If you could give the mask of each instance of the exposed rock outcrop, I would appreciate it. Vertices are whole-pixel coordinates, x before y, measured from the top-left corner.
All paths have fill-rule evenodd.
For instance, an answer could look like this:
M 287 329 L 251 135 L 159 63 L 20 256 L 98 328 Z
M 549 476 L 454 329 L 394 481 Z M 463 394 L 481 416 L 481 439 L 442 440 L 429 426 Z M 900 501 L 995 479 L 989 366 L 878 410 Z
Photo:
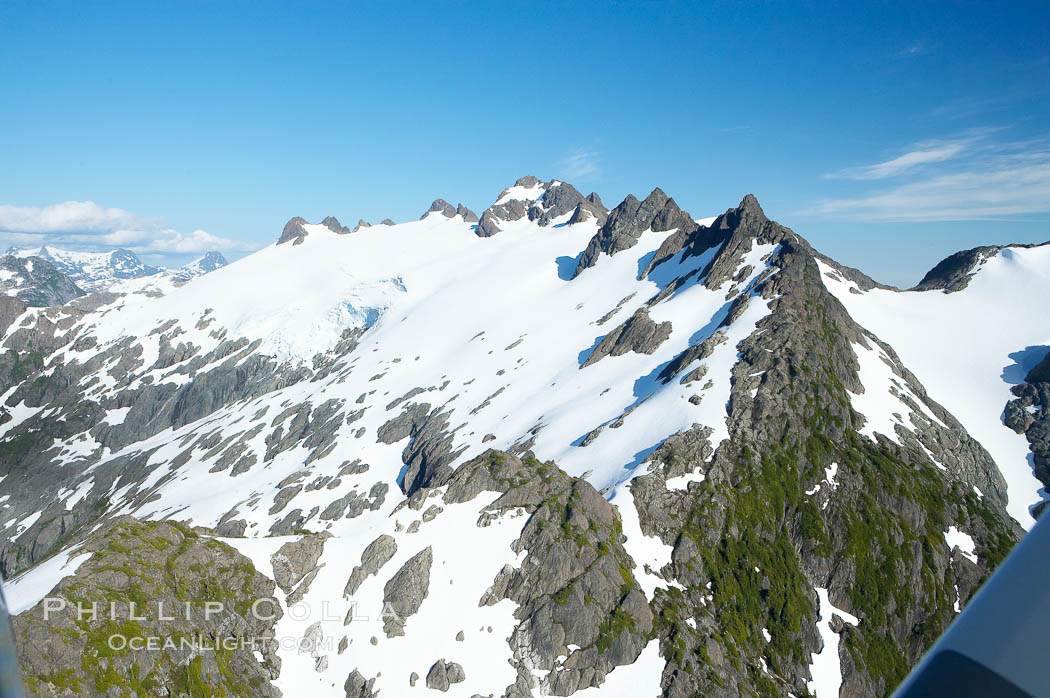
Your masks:
M 1019 434 L 1024 434 L 1028 440 L 1032 456 L 1033 473 L 1043 484 L 1046 491 L 1050 491 L 1050 351 L 1041 362 L 1031 369 L 1025 377 L 1025 382 L 1012 387 L 1011 392 L 1017 397 L 1006 404 L 1003 417 L 1005 424 Z M 1033 508 L 1033 515 L 1041 516 L 1047 505 L 1045 499 Z
M 276 244 L 283 244 L 290 241 L 294 244 L 301 244 L 308 234 L 303 226 L 307 224 L 306 220 L 297 216 L 292 218 L 286 223 Z
M 530 514 L 514 547 L 527 553 L 519 568 L 505 567 L 480 602 L 489 606 L 507 597 L 519 605 L 514 617 L 520 620 L 510 639 L 520 677 L 522 669 L 544 672 L 540 690 L 551 695 L 568 695 L 585 687 L 601 685 L 606 674 L 616 666 L 631 663 L 638 657 L 653 627 L 653 616 L 632 571 L 636 565 L 623 548 L 622 524 L 614 508 L 584 480 L 569 477 L 553 463 L 541 463 L 530 453 L 521 458 L 493 450 L 456 469 L 443 499 L 449 503 L 469 501 L 485 490 L 502 493 L 485 511 L 478 525 L 485 525 L 486 517 L 522 508 Z M 532 695 L 526 686 L 508 686 L 509 696 Z
M 630 195 L 609 213 L 602 226 L 591 240 L 581 256 L 573 275 L 578 276 L 583 270 L 596 264 L 601 254 L 611 255 L 634 246 L 646 230 L 663 231 L 676 229 L 688 233 L 699 227 L 686 212 L 682 211 L 672 198 L 667 197 L 661 189 L 655 188 L 643 202 Z
M 93 695 L 148 695 L 154 686 L 162 686 L 172 694 L 281 696 L 271 682 L 280 671 L 272 627 L 282 615 L 274 593 L 274 583 L 255 570 L 250 561 L 229 546 L 175 522 L 143 522 L 122 516 L 90 535 L 75 555 L 91 555 L 50 593 L 51 605 L 45 613 L 44 602 L 13 619 L 25 687 L 34 695 L 89 693 Z M 160 643 L 173 642 L 157 651 L 134 651 L 134 642 L 151 638 Z M 78 603 L 82 609 L 99 608 L 98 614 L 78 613 Z M 264 611 L 251 613 L 257 599 Z M 205 600 L 217 604 L 206 609 Z
M 366 547 L 361 556 L 361 564 L 354 567 L 344 590 L 344 595 L 351 597 L 356 593 L 362 582 L 370 576 L 376 575 L 379 571 L 394 555 L 397 549 L 396 541 L 392 536 L 383 534 Z
M 457 213 L 456 208 L 452 207 L 449 203 L 441 198 L 434 200 L 429 209 L 421 216 L 421 220 L 426 218 L 430 213 L 438 213 L 448 218 L 454 217 Z
M 603 338 L 583 363 L 581 368 L 594 364 L 607 356 L 618 356 L 630 352 L 652 354 L 671 334 L 672 326 L 670 322 L 657 323 L 652 320 L 645 308 L 640 308 L 627 320 Z
M 461 203 L 457 207 L 456 213 L 462 217 L 467 223 L 475 223 L 479 222 L 478 215 Z
M 433 689 L 443 692 L 447 692 L 452 684 L 463 682 L 466 678 L 464 670 L 459 664 L 452 662 L 447 662 L 443 659 L 439 659 L 432 666 L 428 672 L 426 678 L 426 684 L 427 688 Z
M 383 631 L 389 637 L 404 635 L 405 624 L 409 617 L 416 613 L 429 593 L 431 567 L 433 563 L 432 548 L 428 546 L 408 560 L 387 583 L 384 588 L 384 609 L 389 609 L 393 614 L 385 614 L 383 620 Z
M 570 214 L 574 214 L 566 222 L 581 222 L 592 216 L 604 222 L 607 212 L 599 197 L 595 194 L 585 197 L 570 184 L 556 180 L 545 183 L 532 175 L 516 180 L 514 187 L 503 191 L 497 202 L 484 211 L 475 232 L 480 236 L 488 237 L 501 231 L 500 223 L 520 220 L 526 217 L 542 226 L 550 225 L 554 221 Z M 522 194 L 513 190 L 520 189 Z
M 1010 248 L 1026 249 L 1042 246 L 1038 244 L 1014 244 L 1006 245 L 983 246 L 957 252 L 947 257 L 934 266 L 912 290 L 922 291 L 935 290 L 942 290 L 946 293 L 957 292 L 967 287 L 973 275 L 984 262 Z
M 348 227 L 341 225 L 337 218 L 333 216 L 329 216 L 322 220 L 321 224 L 323 225 L 336 234 L 347 234 L 352 232 Z

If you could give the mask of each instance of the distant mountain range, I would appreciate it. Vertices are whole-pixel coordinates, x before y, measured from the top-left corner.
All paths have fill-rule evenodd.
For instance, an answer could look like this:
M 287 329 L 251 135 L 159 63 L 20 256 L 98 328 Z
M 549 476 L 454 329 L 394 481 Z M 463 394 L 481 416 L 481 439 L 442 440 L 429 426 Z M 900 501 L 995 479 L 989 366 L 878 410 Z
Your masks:
M 226 265 L 228 261 L 219 253 L 213 251 L 181 267 L 170 269 L 145 264 L 134 252 L 121 248 L 106 252 L 87 252 L 67 250 L 48 245 L 37 248 L 9 248 L 0 259 L 0 295 L 14 295 L 33 306 L 61 304 L 87 293 L 119 290 L 124 282 L 147 277 L 157 277 L 170 282 L 185 282 Z
M 939 263 L 914 291 L 888 287 L 819 253 L 800 234 L 769 218 L 751 194 L 715 218 L 694 217 L 659 188 L 608 209 L 597 194 L 584 195 L 568 183 L 527 177 L 506 188 L 481 215 L 438 199 L 418 221 L 354 226 L 292 218 L 273 244 L 226 267 L 159 294 L 96 294 L 54 307 L 28 309 L 21 299 L 0 296 L 0 559 L 24 672 L 33 695 L 103 695 L 406 696 L 798 696 L 869 698 L 888 695 L 960 611 L 1042 509 L 1050 475 L 1049 245 L 977 248 Z M 70 258 L 53 253 L 4 258 L 48 280 L 48 298 L 70 291 L 54 273 L 77 283 L 148 283 L 147 268 L 124 256 Z M 235 639 L 228 652 L 112 647 L 114 632 L 149 637 Z M 69 604 L 117 601 L 117 611 L 90 619 L 44 611 L 46 594 Z M 155 612 L 196 603 L 193 618 Z M 199 604 L 222 602 L 227 613 L 207 618 Z M 249 611 L 260 601 L 278 611 L 262 619 Z M 192 274 L 221 265 L 217 258 L 199 262 Z M 132 620 L 126 601 L 148 610 Z

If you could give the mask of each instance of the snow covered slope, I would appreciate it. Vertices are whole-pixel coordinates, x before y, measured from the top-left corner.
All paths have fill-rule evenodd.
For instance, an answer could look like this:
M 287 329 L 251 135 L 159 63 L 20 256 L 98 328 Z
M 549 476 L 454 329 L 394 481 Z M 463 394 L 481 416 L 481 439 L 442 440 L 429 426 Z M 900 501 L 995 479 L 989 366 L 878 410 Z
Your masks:
M 1014 398 L 1009 388 L 1022 381 L 1030 366 L 1021 369 L 1021 360 L 1027 349 L 1050 346 L 1050 335 L 1045 298 L 1050 297 L 1050 244 L 1033 247 L 1006 247 L 982 257 L 964 288 L 950 293 L 939 289 L 905 292 L 874 288 L 864 291 L 825 265 L 824 282 L 858 322 L 892 346 L 904 364 L 914 372 L 932 397 L 946 407 L 993 456 L 1009 487 L 1010 513 L 1027 527 L 1032 521 L 1028 508 L 1044 499 L 1039 491 L 1043 486 L 1033 474 L 1028 441 L 1004 425 L 1002 415 L 1006 403 Z
M 99 294 L 56 308 L 0 307 L 0 496 L 4 571 L 19 572 L 57 552 L 66 556 L 19 579 L 19 591 L 78 575 L 71 546 L 104 535 L 117 516 L 185 521 L 241 553 L 272 583 L 284 615 L 271 629 L 277 637 L 309 640 L 309 648 L 283 647 L 267 671 L 284 695 L 403 695 L 414 682 L 443 684 L 451 695 L 659 695 L 769 690 L 800 695 L 811 685 L 869 695 L 887 692 L 999 559 L 1018 532 L 1002 505 L 1023 520 L 1039 483 L 1024 481 L 1025 454 L 999 420 L 1007 387 L 995 351 L 1023 338 L 1020 330 L 972 353 L 969 372 L 982 372 L 969 398 L 939 383 L 941 357 L 886 319 L 909 311 L 895 299 L 983 298 L 1039 265 L 1038 259 L 981 280 L 995 266 L 991 259 L 962 293 L 903 293 L 875 289 L 818 254 L 794 232 L 769 220 L 751 195 L 719 217 L 695 220 L 659 189 L 608 211 L 595 193 L 585 197 L 567 183 L 528 177 L 507 188 L 481 216 L 438 200 L 419 222 L 355 227 L 291 219 L 277 244 L 162 293 Z M 857 621 L 841 636 L 826 614 L 839 608 Z M 929 577 L 929 595 L 884 599 Z M 874 670 L 879 643 L 890 643 L 897 663 Z M 400 610 L 403 626 L 375 619 L 388 601 Z M 1012 328 L 1029 308 L 1006 307 L 997 319 Z M 955 554 L 948 531 L 968 535 L 968 557 Z M 915 320 L 932 334 L 940 307 Z M 853 651 L 872 664 L 837 661 Z M 965 355 L 961 329 L 951 350 Z M 372 619 L 355 622 L 354 602 Z

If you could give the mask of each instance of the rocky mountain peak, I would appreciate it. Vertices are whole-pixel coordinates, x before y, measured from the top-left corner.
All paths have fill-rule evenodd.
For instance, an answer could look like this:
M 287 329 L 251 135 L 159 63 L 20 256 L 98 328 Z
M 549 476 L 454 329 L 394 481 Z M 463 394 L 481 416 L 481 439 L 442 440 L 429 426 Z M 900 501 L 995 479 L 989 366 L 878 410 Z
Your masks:
M 207 271 L 212 271 L 227 265 L 229 263 L 222 254 L 217 251 L 210 251 L 205 254 L 198 262 L 201 268 Z
M 744 197 L 738 207 L 738 209 L 747 210 L 764 217 L 765 215 L 755 195 L 751 193 L 747 193 Z
M 351 232 L 351 230 L 345 226 L 342 226 L 339 221 L 335 216 L 329 216 L 322 220 L 322 224 L 337 234 L 346 234 Z
M 119 281 L 155 275 L 161 273 L 161 268 L 146 264 L 131 250 L 120 248 L 99 252 L 63 249 L 49 245 L 44 245 L 36 249 L 13 249 L 8 252 L 19 258 L 35 258 L 45 260 L 54 266 L 58 271 L 67 276 L 80 288 L 87 292 L 94 292 L 102 290 Z
M 459 215 L 468 223 L 477 223 L 479 220 L 478 215 L 461 203 L 457 206 L 456 213 Z
M 311 224 L 303 218 L 296 215 L 285 224 L 277 244 L 281 244 L 292 240 L 294 244 L 300 244 L 309 233 L 304 226 Z M 327 228 L 334 233 L 339 234 L 347 234 L 353 232 L 347 227 L 342 225 L 338 219 L 334 216 L 328 216 L 322 220 L 321 225 Z
M 372 225 L 363 219 L 359 219 L 355 227 L 351 232 L 355 232 L 363 228 L 370 227 Z
M 567 222 L 571 224 L 594 218 L 603 223 L 608 212 L 595 193 L 586 198 L 571 184 L 558 180 L 547 182 L 533 176 L 518 178 L 513 187 L 503 190 L 497 202 L 484 211 L 475 232 L 482 237 L 494 235 L 502 229 L 500 223 L 518 221 L 525 217 L 541 226 L 548 226 L 556 219 L 572 214 Z
M 295 244 L 299 244 L 305 239 L 307 232 L 303 226 L 307 224 L 307 220 L 297 216 L 292 218 L 286 223 L 276 244 L 282 244 L 291 241 Z
M 520 177 L 515 183 L 514 186 L 528 188 L 533 188 L 538 185 L 545 184 L 541 179 L 531 175 Z
M 715 220 L 710 227 L 717 230 L 740 231 L 753 238 L 758 237 L 765 226 L 770 222 L 764 213 L 756 197 L 752 194 L 747 194 L 736 208 L 729 209 Z
M 989 259 L 999 254 L 1005 249 L 1030 249 L 1050 245 L 1049 241 L 1039 244 L 1019 244 L 984 246 L 959 251 L 947 257 L 934 266 L 912 290 L 920 291 L 939 290 L 950 293 L 962 290 L 967 287 L 971 278 L 977 269 Z
M 420 221 L 432 213 L 439 213 L 448 218 L 454 217 L 457 213 L 456 209 L 443 199 L 439 198 L 433 201 L 429 209 L 421 216 Z
M 643 202 L 654 208 L 661 208 L 666 203 L 669 198 L 660 187 L 655 187 Z
M 654 188 L 643 202 L 630 194 L 610 213 L 581 256 L 574 277 L 587 268 L 594 265 L 601 253 L 611 255 L 634 246 L 646 230 L 661 231 L 676 230 L 689 234 L 699 227 L 687 212 L 682 211 L 673 198 L 668 197 L 660 188 Z
M 930 270 L 912 290 L 922 291 L 937 290 L 942 290 L 946 293 L 956 292 L 966 288 L 974 272 L 985 260 L 998 254 L 1003 247 L 997 246 L 983 246 L 959 251 L 942 260 Z
M 167 271 L 175 278 L 185 281 L 211 272 L 228 265 L 228 262 L 222 254 L 216 251 L 212 251 L 199 258 L 177 269 Z

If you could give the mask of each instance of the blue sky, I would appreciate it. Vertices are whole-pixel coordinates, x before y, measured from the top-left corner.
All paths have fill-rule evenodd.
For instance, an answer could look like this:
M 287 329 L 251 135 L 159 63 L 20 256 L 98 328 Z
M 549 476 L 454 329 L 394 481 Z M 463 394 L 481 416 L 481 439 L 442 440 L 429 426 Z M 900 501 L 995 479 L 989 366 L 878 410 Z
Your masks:
M 720 213 L 754 191 L 769 215 L 810 239 L 819 249 L 886 282 L 911 285 L 936 261 L 957 249 L 992 243 L 1045 241 L 1050 231 L 1050 4 L 1033 3 L 630 3 L 460 2 L 438 3 L 25 3 L 0 1 L 0 245 L 44 241 L 100 247 L 121 244 L 172 263 L 214 246 L 233 256 L 275 240 L 287 218 L 416 219 L 436 196 L 480 212 L 521 174 L 565 179 L 615 205 L 629 192 L 641 196 L 658 185 L 698 218 Z

